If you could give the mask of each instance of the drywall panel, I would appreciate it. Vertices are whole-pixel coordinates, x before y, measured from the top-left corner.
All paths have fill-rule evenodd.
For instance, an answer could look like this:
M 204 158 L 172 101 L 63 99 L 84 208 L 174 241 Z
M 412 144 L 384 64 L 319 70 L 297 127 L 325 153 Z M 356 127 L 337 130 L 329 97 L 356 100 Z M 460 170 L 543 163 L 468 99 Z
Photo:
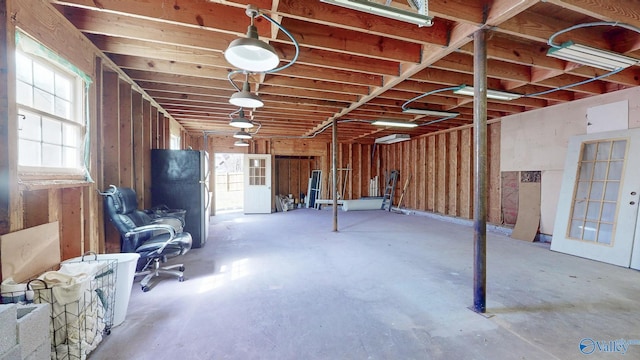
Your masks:
M 587 114 L 586 118 L 587 122 L 587 134 L 602 132 L 628 129 L 628 100 L 621 101 L 587 108 Z
M 629 128 L 640 127 L 640 88 L 632 88 L 598 96 L 557 105 L 524 113 L 504 117 L 501 122 L 502 126 L 501 137 L 501 171 L 525 171 L 533 168 L 543 170 L 563 170 L 564 162 L 568 140 L 572 135 L 586 134 L 587 130 L 586 118 L 588 109 L 621 101 L 628 100 L 628 116 Z
M 573 135 L 586 133 L 585 109 L 581 112 L 568 107 L 562 108 L 555 106 L 525 113 L 506 117 L 502 119 L 501 148 L 501 171 L 526 171 L 530 169 L 563 169 L 568 139 Z
M 542 172 L 541 177 L 541 209 L 540 228 L 539 233 L 550 235 L 553 233 L 556 211 L 564 171 L 547 170 Z

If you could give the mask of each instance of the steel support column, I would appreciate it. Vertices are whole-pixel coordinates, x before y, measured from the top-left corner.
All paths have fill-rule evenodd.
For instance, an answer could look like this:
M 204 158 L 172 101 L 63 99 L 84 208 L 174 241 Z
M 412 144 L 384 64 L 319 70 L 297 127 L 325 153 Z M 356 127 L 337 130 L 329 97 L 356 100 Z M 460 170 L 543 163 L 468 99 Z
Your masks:
M 338 231 L 338 192 L 337 175 L 338 143 L 338 139 L 337 130 L 338 123 L 336 118 L 333 119 L 332 134 L 332 182 L 333 186 L 332 190 L 333 206 L 333 231 L 336 232 Z
M 487 70 L 486 29 L 481 29 L 474 33 L 474 133 L 475 156 L 474 211 L 474 298 L 473 311 L 480 313 L 486 313 L 486 233 L 487 203 Z

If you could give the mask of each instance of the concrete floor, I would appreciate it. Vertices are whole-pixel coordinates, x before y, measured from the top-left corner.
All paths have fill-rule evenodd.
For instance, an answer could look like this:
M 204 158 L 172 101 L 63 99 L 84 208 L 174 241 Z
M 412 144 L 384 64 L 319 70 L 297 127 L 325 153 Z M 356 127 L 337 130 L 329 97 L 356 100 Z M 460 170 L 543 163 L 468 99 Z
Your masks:
M 173 279 L 163 279 L 149 292 L 143 294 L 135 283 L 126 321 L 115 329 L 90 356 L 91 360 L 108 359 L 441 359 L 584 359 L 579 347 L 582 338 L 605 341 L 640 339 L 640 272 L 549 251 L 545 244 L 521 242 L 496 233 L 488 233 L 487 318 L 469 310 L 472 301 L 472 228 L 419 216 L 410 216 L 380 211 L 339 212 L 339 233 L 332 233 L 332 211 L 298 209 L 290 212 L 265 215 L 228 214 L 212 218 L 209 242 L 202 249 L 194 249 L 182 258 L 187 268 L 187 281 L 180 283 Z M 630 345 L 625 354 L 600 351 L 596 346 L 585 347 L 585 351 L 595 350 L 589 359 L 640 359 L 640 345 Z

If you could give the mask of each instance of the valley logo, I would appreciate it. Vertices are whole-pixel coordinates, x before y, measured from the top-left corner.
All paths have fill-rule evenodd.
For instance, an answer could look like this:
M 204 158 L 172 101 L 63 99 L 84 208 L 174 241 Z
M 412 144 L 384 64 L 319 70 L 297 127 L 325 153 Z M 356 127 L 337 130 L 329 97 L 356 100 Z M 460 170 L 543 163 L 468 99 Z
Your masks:
M 640 340 L 627 340 L 623 339 L 604 341 L 597 341 L 590 338 L 583 338 L 579 344 L 579 349 L 581 353 L 585 355 L 589 355 L 595 352 L 604 353 L 615 353 L 626 354 L 629 349 L 629 346 L 634 345 L 640 345 Z

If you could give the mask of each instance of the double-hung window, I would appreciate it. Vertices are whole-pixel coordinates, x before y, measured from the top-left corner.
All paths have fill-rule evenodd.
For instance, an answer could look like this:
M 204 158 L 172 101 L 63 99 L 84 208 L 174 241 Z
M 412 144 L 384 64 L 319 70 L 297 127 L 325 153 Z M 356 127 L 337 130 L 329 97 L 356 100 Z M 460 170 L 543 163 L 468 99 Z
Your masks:
M 85 174 L 84 157 L 84 139 L 87 130 L 85 124 L 85 81 L 76 73 L 69 70 L 70 64 L 31 39 L 23 36 L 17 38 L 23 45 L 16 48 L 16 99 L 18 115 L 18 163 L 20 172 L 32 175 L 45 177 L 51 174 L 74 178 Z

